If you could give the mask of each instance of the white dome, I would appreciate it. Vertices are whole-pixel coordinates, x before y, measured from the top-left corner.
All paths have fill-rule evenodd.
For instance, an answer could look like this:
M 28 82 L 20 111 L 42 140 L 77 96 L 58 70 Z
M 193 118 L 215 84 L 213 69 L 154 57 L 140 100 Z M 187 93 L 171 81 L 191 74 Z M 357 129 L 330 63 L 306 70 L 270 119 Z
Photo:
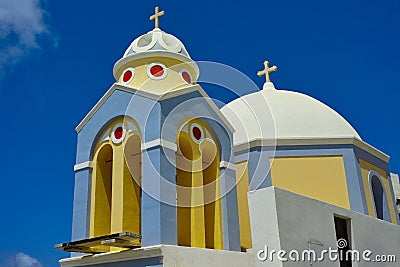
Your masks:
M 230 122 L 236 130 L 234 137 L 234 144 L 237 145 L 247 143 L 254 140 L 293 139 L 343 138 L 361 138 L 351 125 L 340 115 L 328 106 L 309 96 L 295 92 L 275 89 L 272 83 L 266 83 L 263 90 L 252 94 L 246 95 L 231 102 L 224 106 L 221 111 Z
M 113 73 L 115 78 L 118 79 L 117 74 L 118 70 L 123 66 L 129 62 L 136 60 L 145 58 L 158 57 L 163 57 L 175 59 L 190 65 L 194 70 L 196 74 L 196 80 L 199 75 L 199 69 L 197 65 L 190 57 L 185 47 L 181 41 L 174 36 L 163 31 L 158 28 L 156 28 L 147 33 L 136 38 L 129 46 L 125 52 L 122 58 L 118 60 L 114 66 Z
M 163 51 L 175 53 L 182 55 L 186 57 L 191 58 L 190 57 L 182 42 L 174 36 L 170 34 L 166 33 L 158 28 L 156 28 L 151 31 L 145 34 L 140 36 L 133 41 L 124 54 L 124 58 L 130 55 L 139 53 L 143 52 L 158 51 Z

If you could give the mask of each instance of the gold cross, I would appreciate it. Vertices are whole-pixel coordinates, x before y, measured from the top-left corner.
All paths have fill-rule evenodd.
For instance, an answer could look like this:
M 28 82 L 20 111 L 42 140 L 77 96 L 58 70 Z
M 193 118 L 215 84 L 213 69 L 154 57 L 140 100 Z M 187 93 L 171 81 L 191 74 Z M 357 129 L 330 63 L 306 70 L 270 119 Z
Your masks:
M 269 61 L 265 61 L 264 64 L 265 67 L 264 70 L 258 72 L 257 75 L 261 77 L 261 76 L 265 75 L 266 77 L 266 82 L 271 82 L 270 75 L 271 72 L 277 71 L 277 66 L 275 66 L 269 67 Z
M 157 5 L 155 8 L 155 14 L 151 16 L 150 15 L 150 20 L 155 20 L 155 28 L 159 28 L 159 17 L 163 16 L 166 13 L 163 11 L 159 11 L 159 7 Z

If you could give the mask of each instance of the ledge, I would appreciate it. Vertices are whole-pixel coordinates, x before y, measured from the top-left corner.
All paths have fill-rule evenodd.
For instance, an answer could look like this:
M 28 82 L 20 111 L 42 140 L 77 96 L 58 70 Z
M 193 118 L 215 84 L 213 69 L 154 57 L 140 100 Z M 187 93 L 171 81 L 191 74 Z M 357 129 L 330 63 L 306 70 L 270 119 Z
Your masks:
M 173 267 L 173 266 L 188 267 L 216 266 L 223 267 L 236 267 L 253 266 L 253 258 L 252 254 L 243 252 L 230 251 L 210 249 L 186 247 L 167 245 L 159 245 L 155 246 L 147 247 L 123 251 L 103 253 L 101 254 L 75 257 L 60 260 L 61 267 L 66 267 L 91 266 L 95 265 L 104 266 L 111 266 L 108 264 L 117 262 L 128 261 L 126 266 L 135 266 L 134 261 L 146 259 L 155 259 L 159 258 L 160 266 L 164 266 Z
M 243 152 L 252 148 L 259 147 L 289 146 L 305 146 L 328 145 L 352 145 L 357 147 L 367 152 L 388 164 L 390 157 L 386 154 L 365 142 L 357 138 L 353 137 L 340 137 L 338 138 L 326 138 L 290 139 L 258 139 L 252 140 L 246 143 L 235 145 L 234 149 L 235 153 Z

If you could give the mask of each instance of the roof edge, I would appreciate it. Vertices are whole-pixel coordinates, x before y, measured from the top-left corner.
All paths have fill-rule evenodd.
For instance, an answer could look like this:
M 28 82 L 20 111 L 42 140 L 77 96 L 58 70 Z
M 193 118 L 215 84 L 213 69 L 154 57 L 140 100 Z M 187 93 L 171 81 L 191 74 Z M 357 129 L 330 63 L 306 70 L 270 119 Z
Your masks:
M 357 147 L 367 152 L 381 160 L 388 163 L 390 159 L 390 156 L 381 151 L 369 144 L 355 137 L 339 137 L 337 138 L 305 138 L 277 139 L 254 139 L 248 142 L 235 145 L 234 148 L 235 153 L 241 152 L 257 147 L 285 146 L 302 146 L 325 145 L 352 145 Z
M 75 129 L 78 134 L 82 129 L 97 111 L 106 101 L 112 94 L 115 90 L 119 90 L 127 92 L 136 94 L 144 97 L 158 101 L 164 100 L 181 95 L 197 91 L 203 96 L 205 100 L 214 111 L 221 120 L 222 120 L 232 133 L 236 132 L 233 126 L 216 105 L 210 98 L 201 86 L 197 84 L 188 86 L 184 88 L 170 91 L 168 92 L 159 94 L 147 91 L 124 85 L 118 83 L 114 83 L 110 88 L 103 96 L 95 105 L 78 125 Z

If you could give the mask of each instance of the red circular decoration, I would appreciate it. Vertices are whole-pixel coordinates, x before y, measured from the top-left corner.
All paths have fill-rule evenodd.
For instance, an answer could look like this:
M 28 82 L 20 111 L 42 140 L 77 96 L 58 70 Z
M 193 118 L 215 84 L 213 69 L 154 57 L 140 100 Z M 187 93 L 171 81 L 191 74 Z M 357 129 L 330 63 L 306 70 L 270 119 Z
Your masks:
M 132 77 L 133 76 L 133 72 L 131 70 L 127 70 L 127 72 L 126 70 L 123 76 L 123 82 L 125 82 L 125 83 L 129 81 Z
M 151 67 L 150 70 L 151 75 L 152 75 L 156 77 L 161 77 L 164 73 L 164 68 L 161 66 L 159 65 L 155 65 Z
M 122 138 L 123 134 L 124 131 L 122 127 L 119 127 L 115 129 L 114 134 L 115 139 L 119 140 L 120 139 Z
M 186 83 L 191 84 L 191 77 L 189 73 L 185 71 L 183 71 L 182 74 L 181 72 L 182 78 Z
M 200 140 L 202 136 L 202 133 L 199 127 L 196 126 L 192 128 L 192 132 L 194 137 L 198 140 Z

